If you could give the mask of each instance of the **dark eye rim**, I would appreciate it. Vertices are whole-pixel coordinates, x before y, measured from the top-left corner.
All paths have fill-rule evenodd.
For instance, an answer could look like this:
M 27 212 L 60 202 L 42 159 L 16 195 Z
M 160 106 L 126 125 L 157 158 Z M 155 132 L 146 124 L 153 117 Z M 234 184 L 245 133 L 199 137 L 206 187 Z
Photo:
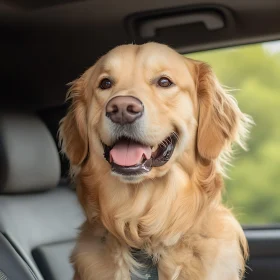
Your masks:
M 99 83 L 98 88 L 102 89 L 100 90 L 105 90 L 109 89 L 113 86 L 113 82 L 110 78 L 106 77 L 102 79 L 101 80 Z M 107 87 L 103 85 L 103 82 L 106 81 L 110 83 L 111 84 Z
M 157 82 L 157 86 L 161 87 L 162 88 L 168 88 L 174 85 L 173 81 L 168 77 L 164 76 L 163 76 L 159 78 Z M 160 85 L 160 81 L 163 79 L 164 79 L 168 81 L 168 85 L 166 86 L 164 86 Z

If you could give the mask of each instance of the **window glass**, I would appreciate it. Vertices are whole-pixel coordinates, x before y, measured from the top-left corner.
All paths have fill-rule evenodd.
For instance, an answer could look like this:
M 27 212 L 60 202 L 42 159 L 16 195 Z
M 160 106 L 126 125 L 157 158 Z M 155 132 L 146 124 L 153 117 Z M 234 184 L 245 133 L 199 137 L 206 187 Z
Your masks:
M 252 116 L 256 124 L 251 131 L 250 139 L 248 142 L 249 151 L 245 152 L 239 149 L 233 161 L 233 166 L 229 168 L 228 174 L 231 179 L 226 180 L 226 187 L 224 198 L 227 205 L 231 207 L 241 223 L 245 225 L 260 225 L 280 223 L 280 41 L 273 42 L 195 53 L 186 55 L 189 57 L 207 62 L 212 66 L 221 83 L 226 86 L 236 90 L 232 92 L 238 101 L 239 106 L 242 111 Z

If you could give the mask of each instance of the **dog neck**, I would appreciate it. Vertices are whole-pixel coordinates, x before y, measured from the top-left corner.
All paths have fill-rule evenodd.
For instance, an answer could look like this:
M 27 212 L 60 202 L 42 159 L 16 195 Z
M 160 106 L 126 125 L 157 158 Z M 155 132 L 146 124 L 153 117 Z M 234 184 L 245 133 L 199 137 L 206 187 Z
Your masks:
M 170 246 L 174 244 L 191 229 L 199 227 L 209 202 L 209 196 L 203 187 L 199 177 L 201 173 L 190 176 L 185 172 L 180 164 L 174 164 L 170 171 L 163 177 L 152 180 L 148 180 L 141 184 L 137 185 L 127 184 L 120 181 L 111 175 L 99 177 L 91 171 L 87 172 L 84 170 L 80 173 L 78 185 L 78 193 L 81 204 L 85 207 L 85 211 L 88 221 L 98 220 L 103 224 L 105 228 L 122 242 L 133 248 L 149 248 L 153 250 L 162 245 Z M 208 165 L 207 172 L 212 173 L 211 169 Z M 215 195 L 217 202 L 220 196 Z

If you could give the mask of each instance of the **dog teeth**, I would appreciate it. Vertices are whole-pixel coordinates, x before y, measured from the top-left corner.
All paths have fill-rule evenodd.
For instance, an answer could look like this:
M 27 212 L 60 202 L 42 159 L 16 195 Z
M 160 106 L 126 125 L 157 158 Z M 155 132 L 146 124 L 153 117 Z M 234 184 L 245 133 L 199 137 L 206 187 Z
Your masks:
M 153 153 L 157 150 L 158 146 L 156 145 L 157 146 L 153 146 L 152 149 L 152 153 Z
M 140 161 L 137 163 L 140 164 L 144 163 L 147 159 L 145 155 L 143 154 Z

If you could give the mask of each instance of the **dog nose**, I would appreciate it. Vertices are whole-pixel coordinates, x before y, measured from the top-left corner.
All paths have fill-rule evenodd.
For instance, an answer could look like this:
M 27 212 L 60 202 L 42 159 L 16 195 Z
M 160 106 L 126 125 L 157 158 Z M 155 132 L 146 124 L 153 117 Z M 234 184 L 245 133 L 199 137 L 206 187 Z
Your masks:
M 142 116 L 144 109 L 142 102 L 138 99 L 134 97 L 130 96 L 118 96 L 113 98 L 108 102 L 108 103 L 106 107 L 106 116 L 111 119 L 112 122 L 120 124 L 124 124 L 133 123 L 134 121 Z

